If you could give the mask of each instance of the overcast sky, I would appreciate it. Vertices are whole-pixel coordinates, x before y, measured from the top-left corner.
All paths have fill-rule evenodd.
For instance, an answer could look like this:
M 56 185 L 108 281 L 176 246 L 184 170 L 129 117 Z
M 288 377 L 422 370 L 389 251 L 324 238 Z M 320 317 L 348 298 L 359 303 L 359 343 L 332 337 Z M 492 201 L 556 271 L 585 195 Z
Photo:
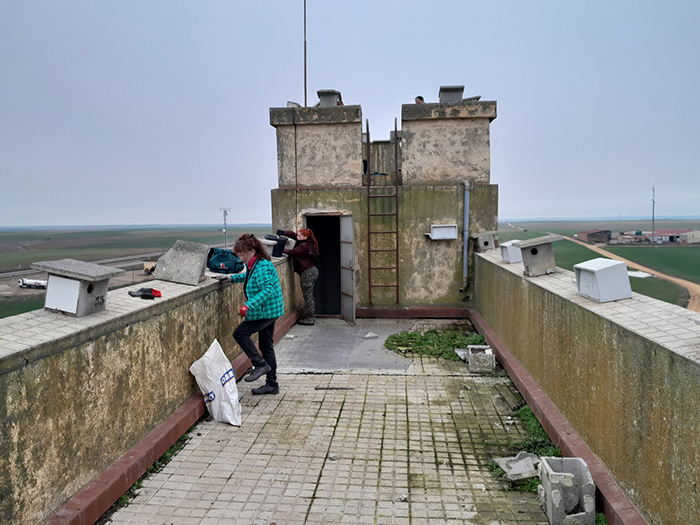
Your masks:
M 0 0 L 0 226 L 140 224 L 213 224 L 221 221 L 220 206 L 230 206 L 229 223 L 270 222 L 270 190 L 277 186 L 275 129 L 269 125 L 269 108 L 285 106 L 288 99 L 303 103 L 303 0 L 211 1 L 140 0 L 98 1 Z M 316 104 L 318 89 L 338 89 L 346 104 L 360 104 L 375 139 L 386 139 L 401 108 L 418 94 L 436 102 L 440 85 L 465 84 L 465 94 L 498 101 L 498 117 L 491 125 L 491 182 L 499 185 L 501 218 L 559 218 L 651 215 L 651 187 L 656 186 L 656 217 L 700 214 L 700 2 L 696 0 L 493 1 L 443 0 L 307 0 L 309 105 Z

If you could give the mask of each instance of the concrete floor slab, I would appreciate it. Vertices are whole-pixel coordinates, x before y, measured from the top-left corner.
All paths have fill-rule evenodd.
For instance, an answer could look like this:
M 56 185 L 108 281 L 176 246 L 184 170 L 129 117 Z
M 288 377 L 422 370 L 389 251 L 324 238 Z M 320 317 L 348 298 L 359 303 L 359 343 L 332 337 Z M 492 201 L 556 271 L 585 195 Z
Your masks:
M 340 523 L 543 525 L 548 522 L 534 494 L 506 492 L 485 466 L 490 459 L 509 454 L 507 446 L 526 437 L 521 423 L 505 424 L 512 412 L 495 387 L 509 383 L 508 377 L 472 376 L 465 362 L 448 362 L 430 357 L 394 355 L 381 347 L 387 335 L 414 327 L 414 321 L 361 320 L 356 327 L 334 319 L 321 319 L 314 327 L 296 326 L 288 333 L 299 337 L 278 342 L 280 394 L 275 396 L 253 396 L 249 390 L 259 383 L 238 383 L 244 418 L 240 428 L 210 421 L 200 421 L 191 432 L 191 440 L 160 473 L 150 476 L 132 503 L 112 516 L 113 523 L 174 524 L 321 524 Z M 369 330 L 380 335 L 375 339 L 362 339 Z

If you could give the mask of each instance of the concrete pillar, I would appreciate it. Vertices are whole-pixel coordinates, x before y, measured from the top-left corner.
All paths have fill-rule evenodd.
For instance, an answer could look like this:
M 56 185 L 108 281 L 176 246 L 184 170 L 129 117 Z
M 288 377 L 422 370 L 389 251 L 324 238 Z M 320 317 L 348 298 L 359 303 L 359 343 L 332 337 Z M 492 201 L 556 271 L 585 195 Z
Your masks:
M 361 105 L 351 106 L 301 107 L 270 108 L 270 124 L 277 130 L 278 182 L 280 188 L 303 187 L 360 186 L 362 182 L 363 167 L 362 156 L 362 118 Z
M 496 118 L 496 101 L 460 101 L 444 103 L 410 104 L 402 105 L 402 166 L 403 184 L 455 184 L 467 180 L 473 184 L 488 184 L 490 180 L 490 122 Z

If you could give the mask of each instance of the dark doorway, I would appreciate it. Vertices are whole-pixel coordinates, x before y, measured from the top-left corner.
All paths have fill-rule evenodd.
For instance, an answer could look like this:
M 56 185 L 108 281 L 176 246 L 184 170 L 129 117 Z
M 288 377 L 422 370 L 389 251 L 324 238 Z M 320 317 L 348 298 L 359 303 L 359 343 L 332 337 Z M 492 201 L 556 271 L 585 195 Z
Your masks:
M 316 314 L 323 315 L 341 315 L 340 248 L 340 216 L 307 215 L 306 220 L 307 227 L 313 231 L 319 245 L 320 255 L 317 265 L 319 269 L 319 277 L 315 287 L 314 294 L 316 302 Z

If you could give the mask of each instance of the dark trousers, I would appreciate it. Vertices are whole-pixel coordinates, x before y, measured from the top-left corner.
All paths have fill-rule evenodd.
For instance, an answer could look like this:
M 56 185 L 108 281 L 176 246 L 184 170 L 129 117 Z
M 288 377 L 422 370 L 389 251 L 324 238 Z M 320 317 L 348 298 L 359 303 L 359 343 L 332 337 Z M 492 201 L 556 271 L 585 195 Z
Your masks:
M 234 330 L 233 335 L 235 340 L 256 367 L 261 367 L 266 363 L 270 366 L 271 370 L 266 377 L 266 383 L 270 385 L 277 385 L 276 372 L 276 360 L 273 340 L 274 330 L 276 319 L 261 319 L 253 321 L 244 321 Z M 259 334 L 258 340 L 260 353 L 250 337 L 255 333 Z
M 315 307 L 314 288 L 320 272 L 316 265 L 300 273 L 300 283 L 305 303 L 305 317 L 312 319 L 315 317 Z

